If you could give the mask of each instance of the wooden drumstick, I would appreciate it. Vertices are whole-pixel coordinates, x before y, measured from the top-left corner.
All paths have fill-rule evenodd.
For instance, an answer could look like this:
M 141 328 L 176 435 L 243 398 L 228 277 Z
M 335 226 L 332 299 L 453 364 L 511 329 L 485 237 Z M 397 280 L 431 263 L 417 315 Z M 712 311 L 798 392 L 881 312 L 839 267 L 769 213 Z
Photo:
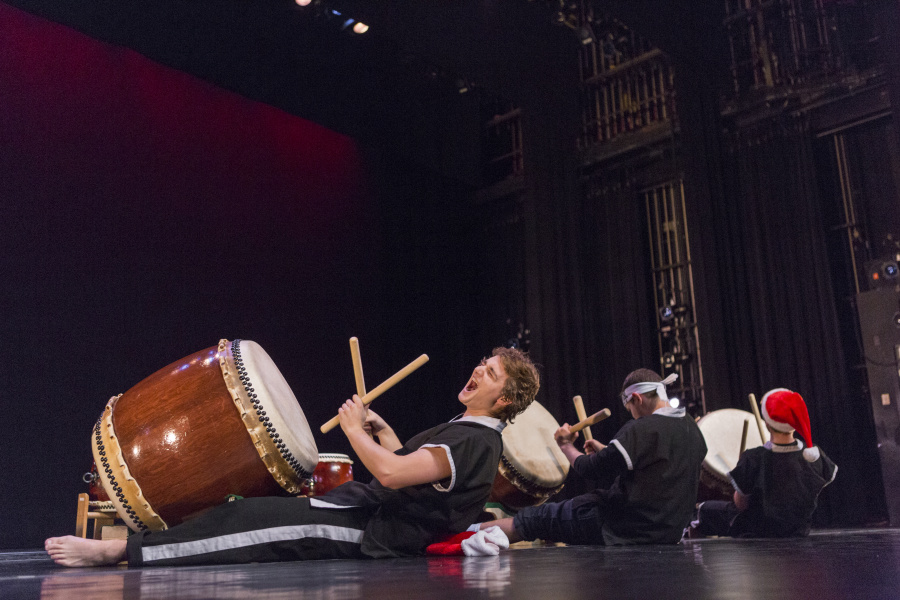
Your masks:
M 761 416 L 756 398 L 754 394 L 750 392 L 749 399 L 752 410 L 756 420 L 761 440 L 764 445 L 768 440 Z
M 573 396 L 573 401 L 579 422 L 586 420 L 587 416 L 585 411 L 582 397 L 579 395 Z M 591 440 L 593 437 L 589 426 L 584 427 L 584 434 L 585 440 Z
M 590 417 L 570 427 L 570 431 L 574 433 L 580 431 L 580 430 L 595 424 L 611 416 L 611 411 L 607 408 L 600 411 L 594 414 Z
M 361 398 L 364 405 L 367 405 L 379 396 L 427 362 L 430 358 L 425 354 L 423 354 Z M 327 433 L 339 424 L 339 416 L 336 416 L 320 427 L 321 433 Z
M 366 391 L 361 361 L 360 349 L 358 339 L 354 336 L 349 339 L 353 367 L 357 393 L 361 398 L 365 397 Z
M 743 423 L 742 431 L 740 448 L 738 456 L 740 457 L 744 452 L 746 448 L 747 437 L 749 424 L 749 420 L 745 419 Z

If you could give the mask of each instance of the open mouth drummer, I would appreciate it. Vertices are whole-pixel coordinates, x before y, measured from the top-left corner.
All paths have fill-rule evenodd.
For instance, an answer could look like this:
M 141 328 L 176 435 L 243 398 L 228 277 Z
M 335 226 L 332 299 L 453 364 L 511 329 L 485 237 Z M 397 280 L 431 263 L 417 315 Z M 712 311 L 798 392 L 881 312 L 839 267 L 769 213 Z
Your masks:
M 624 382 L 621 397 L 625 407 L 634 418 L 622 427 L 607 447 L 593 439 L 585 444 L 589 454 L 583 454 L 572 445 L 577 436 L 566 423 L 556 431 L 555 440 L 576 472 L 590 480 L 613 475 L 617 476 L 609 489 L 600 489 L 563 502 L 523 508 L 515 517 L 484 523 L 479 527 L 499 526 L 512 541 L 541 539 L 558 543 L 607 545 L 677 543 L 690 522 L 697 495 L 700 468 L 707 451 L 703 436 L 694 421 L 683 408 L 671 408 L 664 386 L 671 381 L 648 369 L 639 369 L 628 375 Z
M 57 563 L 67 566 L 93 566 L 128 561 L 130 566 L 220 564 L 336 558 L 409 556 L 423 554 L 427 545 L 463 531 L 480 516 L 494 481 L 502 448 L 501 433 L 503 426 L 532 402 L 539 388 L 539 374 L 530 359 L 517 349 L 496 348 L 491 357 L 482 361 L 457 397 L 466 409 L 462 417 L 422 432 L 403 445 L 385 421 L 364 407 L 358 396 L 346 401 L 339 411 L 341 427 L 361 461 L 374 476 L 370 484 L 352 481 L 316 498 L 278 497 L 248 498 L 222 504 L 197 517 L 162 531 L 137 533 L 125 540 L 92 540 L 69 536 L 47 539 L 44 547 Z

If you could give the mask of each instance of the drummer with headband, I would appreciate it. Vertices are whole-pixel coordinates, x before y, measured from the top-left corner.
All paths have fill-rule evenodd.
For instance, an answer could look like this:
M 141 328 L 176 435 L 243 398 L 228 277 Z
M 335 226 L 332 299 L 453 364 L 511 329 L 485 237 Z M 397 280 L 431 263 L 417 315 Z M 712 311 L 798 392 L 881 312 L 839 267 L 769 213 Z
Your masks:
M 808 408 L 800 394 L 783 388 L 770 390 L 763 398 L 760 407 L 771 438 L 765 445 L 746 450 L 729 476 L 734 488 L 733 502 L 715 500 L 702 503 L 688 533 L 688 537 L 701 537 L 710 535 L 738 537 L 800 537 L 808 535 L 819 494 L 836 477 L 837 467 L 818 447 L 812 445 Z M 794 439 L 795 430 L 803 440 Z
M 539 387 L 539 373 L 528 356 L 516 349 L 496 348 L 491 357 L 482 360 L 457 398 L 467 408 L 460 418 L 425 431 L 403 445 L 379 416 L 370 415 L 358 396 L 346 401 L 339 413 L 341 427 L 360 459 L 375 478 L 369 485 L 351 481 L 317 498 L 274 497 L 248 498 L 223 504 L 197 517 L 163 531 L 137 533 L 126 540 L 89 540 L 70 536 L 47 539 L 45 547 L 55 562 L 67 566 L 95 566 L 127 560 L 130 566 L 163 566 L 263 562 L 337 558 L 375 558 L 424 554 L 428 545 L 461 532 L 480 515 L 491 490 L 502 449 L 501 429 L 532 403 Z M 373 431 L 378 443 L 366 431 Z
M 506 533 L 511 542 L 536 539 L 571 544 L 621 545 L 634 544 L 677 543 L 690 522 L 696 500 L 701 465 L 707 451 L 703 436 L 694 421 L 683 408 L 671 408 L 664 388 L 678 376 L 672 374 L 664 380 L 651 369 L 639 369 L 626 376 L 621 397 L 625 407 L 634 418 L 622 427 L 608 446 L 592 441 L 585 446 L 591 453 L 584 455 L 572 445 L 577 436 L 566 423 L 555 434 L 556 441 L 576 472 L 589 480 L 614 475 L 615 479 L 609 489 L 599 489 L 563 502 L 524 508 L 513 517 L 481 524 L 481 528 L 497 525 Z

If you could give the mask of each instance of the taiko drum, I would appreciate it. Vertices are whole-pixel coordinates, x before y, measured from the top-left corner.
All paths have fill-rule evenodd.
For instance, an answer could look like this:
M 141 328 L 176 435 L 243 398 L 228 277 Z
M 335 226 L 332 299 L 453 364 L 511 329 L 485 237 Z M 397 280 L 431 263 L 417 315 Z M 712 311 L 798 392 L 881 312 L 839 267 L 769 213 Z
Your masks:
M 309 425 L 291 389 L 267 353 L 257 343 L 246 340 L 221 340 L 218 345 L 198 352 L 161 369 L 122 394 L 111 398 L 93 430 L 92 447 L 100 481 L 122 518 L 133 531 L 166 529 L 225 501 L 230 494 L 246 497 L 297 494 L 316 466 L 318 454 Z
M 569 470 L 569 463 L 552 436 L 560 426 L 553 416 L 539 402 L 534 401 L 502 431 L 503 451 L 497 473 L 488 502 L 500 503 L 509 512 L 515 512 L 525 507 L 540 505 L 562 489 Z

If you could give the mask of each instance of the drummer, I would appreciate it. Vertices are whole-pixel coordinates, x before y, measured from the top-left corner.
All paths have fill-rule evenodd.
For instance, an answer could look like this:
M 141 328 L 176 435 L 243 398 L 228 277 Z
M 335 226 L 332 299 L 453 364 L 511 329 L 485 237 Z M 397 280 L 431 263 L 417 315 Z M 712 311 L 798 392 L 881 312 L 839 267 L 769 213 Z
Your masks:
M 417 435 L 403 446 L 383 420 L 367 410 L 357 395 L 346 401 L 339 411 L 340 425 L 360 460 L 375 477 L 369 485 L 351 481 L 317 498 L 272 497 L 240 499 L 217 507 L 200 516 L 163 531 L 138 533 L 125 540 L 90 540 L 70 536 L 48 539 L 44 545 L 53 560 L 64 566 L 90 566 L 114 564 L 127 559 L 130 566 L 219 564 L 336 558 L 391 557 L 423 554 L 429 544 L 465 530 L 480 514 L 490 492 L 502 450 L 501 429 L 532 402 L 539 388 L 539 373 L 529 357 L 517 349 L 497 348 L 475 368 L 471 377 L 457 397 L 466 409 L 462 416 Z M 378 442 L 368 435 L 367 428 L 378 438 Z
M 688 533 L 689 537 L 701 537 L 710 535 L 738 537 L 802 537 L 808 535 L 820 492 L 835 479 L 837 467 L 819 448 L 812 445 L 810 424 L 807 407 L 800 394 L 783 388 L 770 390 L 762 399 L 761 412 L 772 439 L 764 445 L 746 450 L 729 476 L 734 488 L 733 501 L 707 501 L 700 505 L 697 518 Z M 799 433 L 803 440 L 794 439 L 794 431 Z
M 671 408 L 664 386 L 676 376 L 664 380 L 651 369 L 639 369 L 626 376 L 621 399 L 634 420 L 622 426 L 608 447 L 592 439 L 585 443 L 586 456 L 572 445 L 577 436 L 566 423 L 555 432 L 555 440 L 577 473 L 591 480 L 615 475 L 614 483 L 607 489 L 599 489 L 563 502 L 524 508 L 514 517 L 482 523 L 480 529 L 496 525 L 506 533 L 510 542 L 539 539 L 570 544 L 625 545 L 679 542 L 691 519 L 696 499 L 701 465 L 707 450 L 701 431 L 683 408 Z

